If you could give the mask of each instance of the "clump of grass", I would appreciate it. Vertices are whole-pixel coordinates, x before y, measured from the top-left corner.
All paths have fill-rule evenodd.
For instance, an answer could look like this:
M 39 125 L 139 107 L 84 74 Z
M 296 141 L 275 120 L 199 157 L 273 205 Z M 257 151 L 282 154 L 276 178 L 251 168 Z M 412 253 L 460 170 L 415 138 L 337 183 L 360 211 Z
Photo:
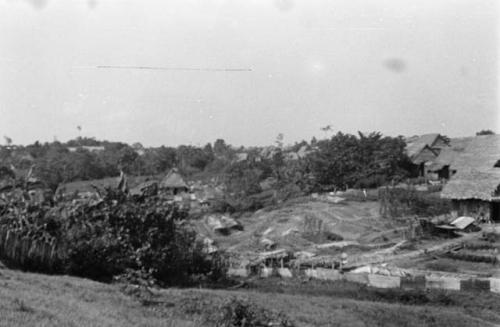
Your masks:
M 19 299 L 15 299 L 13 302 L 13 303 L 15 310 L 27 313 L 33 313 L 35 310 L 27 305 L 26 305 L 24 301 Z
M 293 327 L 295 326 L 291 319 L 283 312 L 271 310 L 262 307 L 246 298 L 236 297 L 231 297 L 225 300 L 220 301 L 198 294 L 199 295 L 187 297 L 182 300 L 179 306 L 183 313 L 192 317 L 193 315 L 201 317 L 206 325 L 221 327 L 237 327 L 241 326 L 250 327 L 262 327 L 266 326 L 287 327 Z
M 220 305 L 211 317 L 212 322 L 217 326 L 225 327 L 238 326 L 256 326 L 254 327 L 267 326 L 292 327 L 295 326 L 288 317 L 283 312 L 274 312 L 263 308 L 248 300 L 243 299 L 233 298 Z

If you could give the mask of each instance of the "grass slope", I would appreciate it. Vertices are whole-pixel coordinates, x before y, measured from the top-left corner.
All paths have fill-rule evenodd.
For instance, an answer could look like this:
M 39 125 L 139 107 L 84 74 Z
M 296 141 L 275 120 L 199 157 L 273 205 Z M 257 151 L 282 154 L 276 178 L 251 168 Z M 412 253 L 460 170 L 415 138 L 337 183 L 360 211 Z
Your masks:
M 280 284 L 280 280 L 272 280 L 254 289 L 237 291 L 190 289 L 170 289 L 154 291 L 150 301 L 146 302 L 124 294 L 117 285 L 109 285 L 83 279 L 65 276 L 50 276 L 0 269 L 0 326 L 194 326 L 207 326 L 204 317 L 220 310 L 222 303 L 227 303 L 228 298 L 242 298 L 247 299 L 263 307 L 284 312 L 295 321 L 297 326 L 457 326 L 494 326 L 491 322 L 499 322 L 497 306 L 477 311 L 473 314 L 461 306 L 439 306 L 432 303 L 424 305 L 405 305 L 388 301 L 380 302 L 362 300 L 349 295 L 333 284 L 292 285 L 276 288 L 271 285 Z M 487 298 L 497 302 L 498 298 Z M 476 296 L 470 295 L 472 300 Z
M 5 270 L 0 270 L 0 326 L 12 327 L 23 326 L 144 326 L 198 326 L 195 322 L 188 319 L 166 318 L 157 315 L 153 315 L 138 302 L 121 292 L 116 286 L 104 284 L 84 279 L 65 276 L 50 276 Z

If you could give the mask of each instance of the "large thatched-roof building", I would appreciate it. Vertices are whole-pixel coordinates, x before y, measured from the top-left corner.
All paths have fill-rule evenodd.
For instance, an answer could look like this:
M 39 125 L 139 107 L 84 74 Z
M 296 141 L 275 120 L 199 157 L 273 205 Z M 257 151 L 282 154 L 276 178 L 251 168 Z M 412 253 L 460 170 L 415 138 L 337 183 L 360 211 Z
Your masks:
M 455 158 L 452 164 L 454 168 L 457 172 L 444 187 L 441 197 L 453 200 L 455 210 L 460 215 L 468 215 L 480 220 L 489 220 L 500 221 L 500 135 L 486 135 L 473 138 L 463 152 Z

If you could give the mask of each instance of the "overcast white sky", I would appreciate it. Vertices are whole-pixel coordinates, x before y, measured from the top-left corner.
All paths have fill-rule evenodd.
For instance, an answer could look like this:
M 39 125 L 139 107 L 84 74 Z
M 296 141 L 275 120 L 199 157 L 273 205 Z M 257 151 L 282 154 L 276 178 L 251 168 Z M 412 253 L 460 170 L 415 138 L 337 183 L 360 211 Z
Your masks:
M 323 136 L 320 127 L 331 124 L 334 129 L 352 133 L 358 131 L 380 131 L 387 135 L 408 135 L 437 132 L 452 136 L 471 135 L 482 128 L 500 131 L 498 100 L 498 10 L 495 0 L 300 0 L 0 0 L 0 136 L 8 134 L 17 144 L 39 141 L 66 140 L 80 135 L 150 145 L 206 144 L 220 137 L 233 144 L 256 145 L 271 144 L 279 132 L 284 134 L 286 143 Z M 199 70 L 149 70 L 96 68 L 101 65 L 138 66 L 203 69 Z M 217 69 L 248 69 L 252 71 L 217 71 Z

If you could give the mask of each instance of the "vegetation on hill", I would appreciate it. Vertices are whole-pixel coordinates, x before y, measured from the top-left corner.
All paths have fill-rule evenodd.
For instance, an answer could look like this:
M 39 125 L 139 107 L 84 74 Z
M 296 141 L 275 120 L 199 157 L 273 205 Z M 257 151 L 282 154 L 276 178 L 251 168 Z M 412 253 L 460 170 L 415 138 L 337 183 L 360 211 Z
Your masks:
M 311 162 L 312 170 L 318 184 L 323 186 L 332 185 L 337 188 L 353 187 L 358 188 L 368 188 L 380 186 L 392 181 L 398 181 L 407 176 L 409 169 L 409 160 L 405 153 L 405 143 L 402 138 L 384 137 L 379 133 L 371 133 L 367 135 L 359 132 L 357 136 L 339 132 L 330 139 L 317 142 L 319 150 L 312 155 Z
M 184 175 L 205 178 L 216 177 L 225 181 L 233 193 L 249 195 L 261 192 L 260 182 L 272 177 L 276 180 L 276 189 L 295 187 L 306 193 L 315 189 L 337 189 L 349 187 L 376 187 L 394 180 L 399 180 L 409 174 L 408 161 L 404 151 L 405 143 L 401 137 L 383 136 L 379 133 L 351 135 L 340 132 L 328 139 L 304 141 L 288 147 L 283 146 L 282 137 L 277 139 L 276 146 L 257 148 L 236 148 L 219 139 L 202 147 L 187 145 L 172 147 L 145 148 L 138 143 L 131 145 L 119 142 L 100 141 L 93 138 L 79 138 L 63 143 L 57 141 L 43 144 L 39 142 L 25 146 L 10 146 L 0 147 L 0 158 L 6 167 L 12 165 L 18 169 L 28 169 L 34 166 L 34 174 L 54 191 L 59 184 L 73 181 L 99 179 L 118 175 L 121 170 L 130 175 L 155 175 L 163 173 L 176 166 Z
M 0 208 L 0 258 L 13 265 L 28 270 L 70 274 L 99 280 L 110 281 L 113 277 L 122 275 L 126 278 L 137 278 L 154 281 L 162 285 L 175 285 L 186 284 L 201 279 L 221 277 L 222 272 L 221 261 L 204 253 L 202 243 L 196 239 L 196 233 L 188 228 L 183 222 L 188 214 L 159 196 L 137 199 L 127 197 L 119 191 L 108 189 L 101 200 L 80 202 L 44 203 L 34 203 L 23 197 L 15 197 Z

